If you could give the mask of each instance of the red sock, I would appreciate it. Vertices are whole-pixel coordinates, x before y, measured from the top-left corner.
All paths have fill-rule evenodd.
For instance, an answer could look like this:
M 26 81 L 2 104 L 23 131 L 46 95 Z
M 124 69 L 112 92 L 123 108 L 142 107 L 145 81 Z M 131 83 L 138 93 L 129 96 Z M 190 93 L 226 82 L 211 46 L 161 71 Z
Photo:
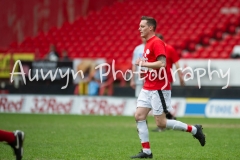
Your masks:
M 149 142 L 145 142 L 143 143 L 142 144 L 142 148 L 145 149 L 150 149 L 150 145 Z
M 7 143 L 11 143 L 15 141 L 15 136 L 13 132 L 11 132 L 0 130 L 0 141 L 6 141 Z
M 188 124 L 186 132 L 191 132 L 192 131 L 192 127 L 193 126 L 189 125 Z

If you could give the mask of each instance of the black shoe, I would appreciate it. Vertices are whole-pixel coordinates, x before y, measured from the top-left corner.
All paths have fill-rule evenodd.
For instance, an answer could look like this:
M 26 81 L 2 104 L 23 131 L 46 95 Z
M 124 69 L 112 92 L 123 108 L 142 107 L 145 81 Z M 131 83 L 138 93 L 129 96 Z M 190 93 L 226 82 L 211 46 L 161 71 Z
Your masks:
M 153 158 L 153 154 L 152 153 L 149 155 L 143 152 L 143 150 L 140 151 L 142 152 L 138 152 L 140 153 L 134 156 L 131 156 L 132 159 L 137 158 L 151 158 L 149 159 Z
M 24 132 L 17 130 L 14 132 L 15 138 L 15 142 L 11 143 L 9 143 L 9 144 L 12 148 L 14 151 L 15 157 L 16 155 L 16 160 L 21 160 L 23 156 L 23 146 L 24 136 Z
M 161 129 L 157 127 L 151 131 L 156 132 L 162 132 L 166 129 Z
M 202 129 L 202 125 L 194 125 L 197 129 L 197 131 L 195 135 L 192 135 L 197 139 L 198 139 L 202 147 L 203 146 L 205 145 L 205 136 L 202 131 L 203 127 Z

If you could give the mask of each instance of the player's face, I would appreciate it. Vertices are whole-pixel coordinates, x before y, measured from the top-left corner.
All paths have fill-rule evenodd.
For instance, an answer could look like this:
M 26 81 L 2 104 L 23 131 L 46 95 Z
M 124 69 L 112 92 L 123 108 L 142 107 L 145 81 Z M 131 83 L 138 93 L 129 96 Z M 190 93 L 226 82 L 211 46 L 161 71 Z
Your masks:
M 140 25 L 139 23 L 139 28 L 140 34 L 142 38 L 147 38 L 147 36 L 149 32 L 150 29 L 148 25 L 147 26 L 147 21 L 145 20 L 141 20 Z

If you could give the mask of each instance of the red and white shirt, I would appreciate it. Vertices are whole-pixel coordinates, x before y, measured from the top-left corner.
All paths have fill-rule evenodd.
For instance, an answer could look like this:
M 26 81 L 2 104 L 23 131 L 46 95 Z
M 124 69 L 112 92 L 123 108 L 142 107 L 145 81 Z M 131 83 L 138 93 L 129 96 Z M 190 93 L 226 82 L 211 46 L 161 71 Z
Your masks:
M 165 69 L 167 69 L 165 67 L 162 71 L 160 69 L 151 69 L 149 68 L 146 75 L 145 81 L 143 87 L 143 89 L 148 90 L 170 90 L 171 88 L 170 83 L 167 78 L 167 73 Z M 148 40 L 145 46 L 143 57 L 144 58 L 146 62 L 153 62 L 157 61 L 157 57 L 158 57 L 161 55 L 165 56 L 167 59 L 166 48 L 165 43 L 157 37 L 155 36 L 154 36 Z M 165 73 L 164 73 L 164 69 L 165 70 Z M 159 73 L 160 71 L 162 72 L 160 73 Z

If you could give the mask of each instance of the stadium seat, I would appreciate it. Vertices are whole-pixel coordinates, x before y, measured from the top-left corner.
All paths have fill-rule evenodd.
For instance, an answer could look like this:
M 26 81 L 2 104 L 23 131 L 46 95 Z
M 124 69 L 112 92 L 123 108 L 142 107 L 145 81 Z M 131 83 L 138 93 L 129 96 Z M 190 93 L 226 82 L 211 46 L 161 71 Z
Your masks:
M 219 43 L 211 44 L 211 38 L 221 42 L 228 42 L 231 47 L 237 43 L 236 37 L 240 38 L 240 34 L 236 34 L 236 29 L 240 24 L 240 20 L 239 15 L 227 14 L 222 14 L 220 11 L 222 7 L 231 6 L 239 6 L 238 1 L 232 0 L 228 1 L 224 0 L 220 1 L 198 1 L 186 0 L 172 1 L 149 1 L 141 0 L 137 1 L 129 0 L 119 3 L 115 3 L 111 6 L 102 8 L 101 10 L 92 12 L 85 16 L 77 17 L 73 23 L 66 22 L 60 27 L 55 26 L 51 27 L 47 33 L 39 32 L 36 37 L 25 37 L 25 40 L 19 45 L 14 41 L 8 48 L 23 50 L 38 49 L 42 52 L 46 51 L 46 47 L 53 43 L 61 50 L 66 48 L 73 57 L 87 57 L 89 52 L 89 57 L 105 57 L 108 59 L 116 58 L 122 56 L 125 58 L 130 57 L 135 46 L 141 43 L 138 30 L 139 20 L 143 13 L 147 15 L 152 15 L 157 19 L 158 23 L 157 31 L 163 34 L 166 42 L 172 45 L 181 54 L 187 50 L 191 52 L 182 56 L 184 58 L 202 58 L 207 57 L 218 58 L 226 58 L 229 51 L 226 47 L 226 43 Z M 226 41 L 223 35 L 230 32 L 231 36 Z M 198 44 L 203 45 L 205 48 L 196 51 Z M 225 54 L 217 54 L 219 51 Z M 145 6 L 148 6 L 147 11 Z

